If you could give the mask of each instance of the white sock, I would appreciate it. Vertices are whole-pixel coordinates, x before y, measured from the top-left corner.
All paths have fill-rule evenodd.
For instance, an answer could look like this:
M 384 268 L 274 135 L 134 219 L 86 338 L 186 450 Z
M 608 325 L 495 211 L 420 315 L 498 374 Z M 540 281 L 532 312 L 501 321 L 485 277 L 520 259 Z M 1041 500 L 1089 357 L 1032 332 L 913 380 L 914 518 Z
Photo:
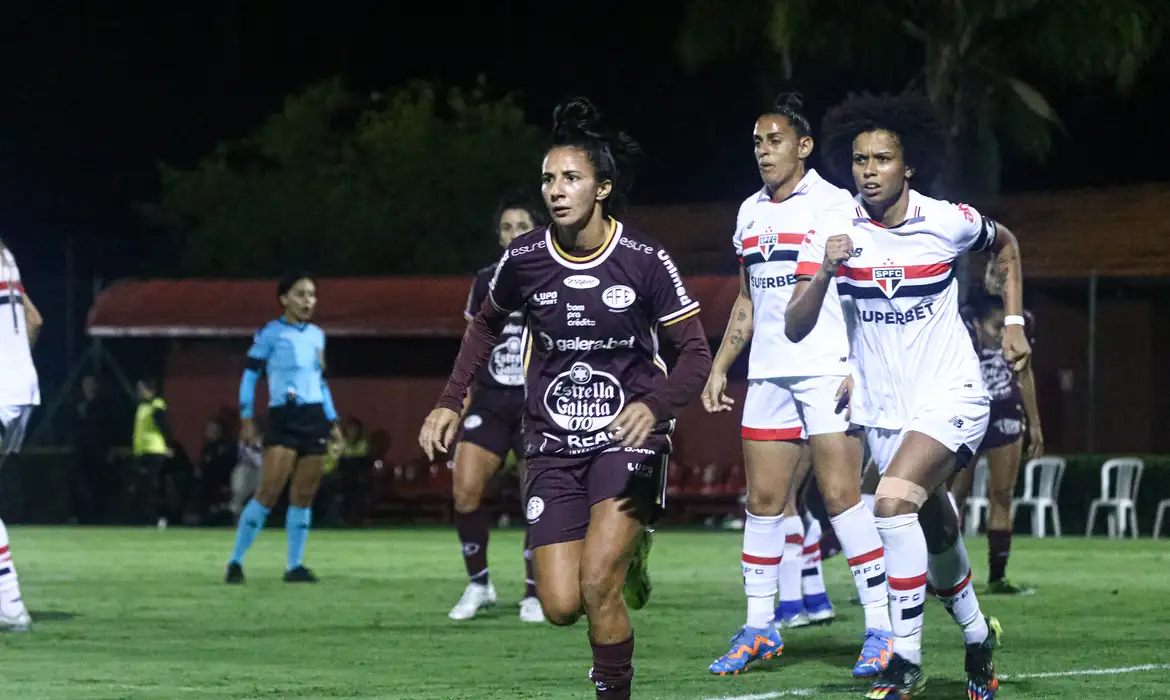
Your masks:
M 989 632 L 972 584 L 968 556 L 963 542 L 960 537 L 952 547 L 938 554 L 929 555 L 928 577 L 936 595 L 948 610 L 955 622 L 963 628 L 965 644 L 978 644 L 986 640 Z
M 861 500 L 865 507 L 865 508 L 869 510 L 871 514 L 874 512 L 876 499 L 875 495 L 871 494 L 861 494 Z
M 781 527 L 784 535 L 783 559 L 779 567 L 779 599 L 782 604 L 786 602 L 803 608 L 803 596 L 801 586 L 803 543 L 803 522 L 799 516 L 783 518 Z
M 802 573 L 801 580 L 802 596 L 807 597 L 813 595 L 824 594 L 826 590 L 822 572 L 820 542 L 822 534 L 822 528 L 819 521 L 815 518 L 811 518 L 804 533 L 802 556 Z
M 23 607 L 15 567 L 13 563 L 9 545 L 9 538 L 7 529 L 2 520 L 0 520 L 0 602 L 6 609 L 17 606 Z
M 765 629 L 773 622 L 776 596 L 778 588 L 780 566 L 784 549 L 782 525 L 783 516 L 757 516 L 748 512 L 745 519 L 742 562 L 744 586 L 748 601 L 746 626 L 757 629 Z
M 858 503 L 830 520 L 846 557 L 864 610 L 867 628 L 888 631 L 892 630 L 890 618 L 888 589 L 886 575 L 885 551 L 871 511 L 862 503 Z
M 924 535 L 916 513 L 885 518 L 876 518 L 876 526 L 885 548 L 890 602 L 890 609 L 893 634 L 893 651 L 909 662 L 920 665 L 927 564 L 928 554 Z

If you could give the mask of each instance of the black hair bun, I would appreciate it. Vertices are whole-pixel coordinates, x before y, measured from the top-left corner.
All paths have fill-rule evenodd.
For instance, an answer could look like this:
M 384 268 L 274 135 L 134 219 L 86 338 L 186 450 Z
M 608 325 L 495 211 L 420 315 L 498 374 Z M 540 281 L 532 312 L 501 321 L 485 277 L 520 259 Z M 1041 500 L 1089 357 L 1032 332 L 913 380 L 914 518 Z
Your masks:
M 784 92 L 777 96 L 774 102 L 774 109 L 781 111 L 789 111 L 798 114 L 802 112 L 804 104 L 803 96 L 798 92 L 791 91 Z
M 553 135 L 559 139 L 569 140 L 582 137 L 599 138 L 600 111 L 586 98 L 578 97 L 569 100 L 557 106 L 554 111 L 553 118 Z

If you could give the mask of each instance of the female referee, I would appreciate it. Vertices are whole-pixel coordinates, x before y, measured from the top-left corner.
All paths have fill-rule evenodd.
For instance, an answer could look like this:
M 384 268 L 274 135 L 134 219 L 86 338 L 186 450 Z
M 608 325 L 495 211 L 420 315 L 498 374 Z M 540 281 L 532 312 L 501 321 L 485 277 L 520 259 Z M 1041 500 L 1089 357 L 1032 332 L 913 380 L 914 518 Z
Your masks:
M 672 258 L 657 242 L 613 218 L 628 182 L 627 162 L 639 149 L 626 134 L 601 131 L 597 110 L 587 100 L 575 99 L 554 110 L 553 142 L 543 161 L 542 192 L 554 224 L 517 237 L 502 256 L 486 300 L 469 326 L 447 387 L 421 429 L 419 440 L 428 457 L 447 450 L 455 434 L 465 395 L 478 367 L 488 358 L 511 311 L 522 310 L 528 315 L 531 341 L 526 371 L 525 441 L 527 514 L 539 596 L 546 616 L 555 625 L 569 625 L 586 614 L 594 663 L 590 674 L 599 700 L 622 700 L 632 697 L 634 639 L 627 607 L 642 608 L 650 592 L 646 569 L 649 540 L 647 527 L 664 502 L 667 459 L 675 415 L 702 391 L 712 358 L 698 317 L 699 305 L 690 295 Z M 671 374 L 658 354 L 660 334 L 680 351 Z
M 480 504 L 485 486 L 511 450 L 519 462 L 517 467 L 522 479 L 524 447 L 521 422 L 524 404 L 524 381 L 522 344 L 525 320 L 522 312 L 509 316 L 488 361 L 478 370 L 456 449 L 453 490 L 455 523 L 468 576 L 470 580 L 461 598 L 448 614 L 453 621 L 474 618 L 480 609 L 496 604 L 496 591 L 489 579 L 487 551 L 491 524 L 489 511 Z M 506 248 L 516 236 L 548 224 L 544 211 L 530 204 L 527 197 L 515 195 L 503 199 L 492 222 L 500 244 Z M 520 602 L 520 619 L 526 622 L 543 623 L 544 617 L 536 592 L 526 531 L 524 554 L 527 592 Z M 497 266 L 493 264 L 477 272 L 464 313 L 469 323 L 487 296 L 488 288 Z
M 343 440 L 329 388 L 323 377 L 325 336 L 321 328 L 310 323 L 317 304 L 316 280 L 307 272 L 288 273 L 278 284 L 277 295 L 285 314 L 261 328 L 254 338 L 240 386 L 240 441 L 251 442 L 256 432 L 253 416 L 255 388 L 261 372 L 268 374 L 269 408 L 260 486 L 240 515 L 234 548 L 224 576 L 227 584 L 242 584 L 245 580 L 242 564 L 244 556 L 262 528 L 285 485 L 289 483 L 289 505 L 285 519 L 288 547 L 284 581 L 291 583 L 315 583 L 319 579 L 302 563 L 311 520 L 311 505 L 323 473 L 324 456 L 331 436 L 339 445 Z
M 959 314 L 954 260 L 970 251 L 993 251 L 1006 272 L 1005 301 L 1009 314 L 1002 341 L 1004 356 L 1017 372 L 1026 366 L 1031 352 L 1022 325 L 1020 258 L 1013 233 L 966 205 L 929 198 L 911 187 L 911 183 L 928 185 L 938 171 L 944 150 L 935 114 L 927 99 L 909 93 L 897 96 L 854 95 L 827 113 L 822 134 L 827 163 L 841 182 L 852 180 L 858 192 L 854 210 L 834 211 L 815 226 L 802 247 L 797 266 L 798 285 L 788 309 L 786 330 L 794 341 L 811 331 L 830 283 L 834 281 L 852 322 L 858 389 L 851 398 L 852 421 L 866 428 L 867 441 L 882 476 L 876 491 L 875 518 L 884 545 L 895 653 L 868 698 L 909 698 L 923 687 L 921 639 L 927 580 L 964 631 L 969 699 L 991 700 L 999 687 L 991 659 L 1001 633 L 998 622 L 982 615 L 972 585 L 967 553 L 959 536 L 957 517 L 941 486 L 971 459 L 987 431 L 989 404 L 977 358 Z

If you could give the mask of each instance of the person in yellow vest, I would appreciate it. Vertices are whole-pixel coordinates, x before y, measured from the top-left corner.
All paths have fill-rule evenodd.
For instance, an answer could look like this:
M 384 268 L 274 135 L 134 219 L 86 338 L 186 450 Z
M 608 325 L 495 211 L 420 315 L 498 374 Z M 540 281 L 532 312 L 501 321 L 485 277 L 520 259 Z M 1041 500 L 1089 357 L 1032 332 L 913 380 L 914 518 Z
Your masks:
M 164 477 L 173 452 L 171 448 L 173 442 L 171 429 L 167 416 L 167 404 L 159 393 L 157 380 L 149 378 L 137 381 L 139 403 L 136 410 L 132 446 L 138 478 L 137 498 L 145 505 L 145 511 L 151 521 L 156 519 L 160 529 L 166 527 L 167 519 L 160 511 L 164 490 Z

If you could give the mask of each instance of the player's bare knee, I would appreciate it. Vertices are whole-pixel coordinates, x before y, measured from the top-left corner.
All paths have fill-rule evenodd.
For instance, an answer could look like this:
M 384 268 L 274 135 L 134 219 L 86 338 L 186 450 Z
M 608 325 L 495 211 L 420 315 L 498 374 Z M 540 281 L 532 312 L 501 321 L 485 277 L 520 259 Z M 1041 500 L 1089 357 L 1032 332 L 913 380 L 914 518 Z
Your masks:
M 913 481 L 895 476 L 886 475 L 882 477 L 875 492 L 874 513 L 876 517 L 885 518 L 917 513 L 928 499 L 928 494 L 924 488 Z
M 822 484 L 818 482 L 826 509 L 830 517 L 834 517 L 857 505 L 861 501 L 859 484 L 851 485 L 834 479 Z
M 571 598 L 567 596 L 541 595 L 540 600 L 546 618 L 553 626 L 572 626 L 582 615 L 580 598 Z
M 787 500 L 778 493 L 758 490 L 749 490 L 747 495 L 746 506 L 747 512 L 753 515 L 763 517 L 772 517 L 781 515 Z

